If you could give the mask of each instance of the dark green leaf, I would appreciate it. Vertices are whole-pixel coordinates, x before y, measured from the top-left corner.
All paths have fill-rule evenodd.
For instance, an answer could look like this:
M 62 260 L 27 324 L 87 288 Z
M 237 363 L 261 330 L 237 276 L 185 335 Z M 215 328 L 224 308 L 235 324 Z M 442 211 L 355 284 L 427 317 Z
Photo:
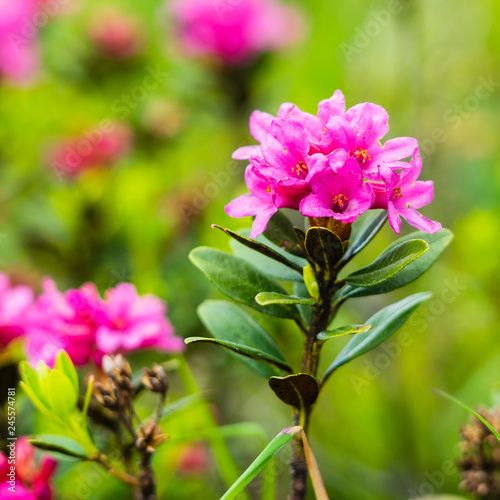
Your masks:
M 248 262 L 266 275 L 271 276 L 280 280 L 289 281 L 302 281 L 302 274 L 274 260 L 252 250 L 233 238 L 230 242 L 231 248 L 236 256 Z M 261 235 L 255 239 L 259 242 L 267 246 L 285 258 L 297 267 L 303 267 L 307 261 L 304 259 L 291 254 L 278 247 Z M 246 237 L 250 235 L 250 230 L 245 229 L 240 231 L 242 235 Z
M 347 251 L 341 260 L 341 264 L 345 264 L 350 260 L 364 248 L 365 248 L 372 239 L 376 236 L 387 220 L 387 211 L 383 210 L 381 211 L 369 211 L 365 216 L 362 221 L 359 219 L 353 223 L 352 229 L 352 233 Z
M 297 227 L 292 228 L 294 229 L 295 233 L 300 245 L 300 247 L 305 249 L 305 231 Z M 304 253 L 301 254 L 304 255 Z
M 371 317 L 366 323 L 372 325 L 371 331 L 366 335 L 355 335 L 345 346 L 334 361 L 327 370 L 324 376 L 324 381 L 339 367 L 374 348 L 386 340 L 399 329 L 419 305 L 431 296 L 429 292 L 420 293 L 414 294 L 381 310 Z
M 308 409 L 314 404 L 319 394 L 319 387 L 316 379 L 310 375 L 305 373 L 299 373 L 281 377 L 271 377 L 269 381 L 270 387 L 283 402 L 296 408 L 301 408 Z
M 277 367 L 279 369 L 289 373 L 293 371 L 288 365 L 277 358 L 257 349 L 240 344 L 235 343 L 212 338 L 192 337 L 184 339 L 186 344 L 205 342 L 203 343 L 212 343 L 226 348 L 238 354 L 258 361 L 265 362 Z
M 212 228 L 218 228 L 233 238 L 240 243 L 265 256 L 286 266 L 300 274 L 302 273 L 302 268 L 287 259 L 281 254 L 275 251 L 269 247 L 253 239 L 248 238 L 230 230 L 217 225 L 213 223 Z
M 293 292 L 295 296 L 306 298 L 310 298 L 310 294 L 304 282 L 295 282 L 293 285 Z M 305 324 L 309 324 L 311 320 L 312 314 L 312 310 L 310 306 L 297 305 L 303 320 Z
M 276 305 L 265 307 L 258 305 L 255 301 L 255 296 L 262 291 L 272 291 L 278 293 L 285 293 L 284 289 L 277 283 L 243 260 L 225 252 L 207 247 L 198 247 L 189 254 L 190 259 L 207 277 L 219 290 L 234 300 L 273 316 L 284 318 L 296 319 L 300 317 L 297 308 L 292 305 Z
M 382 254 L 371 264 L 355 272 L 343 279 L 347 284 L 359 287 L 369 287 L 377 285 L 393 277 L 412 262 L 428 251 L 429 245 L 425 240 L 419 239 L 411 239 L 389 249 Z
M 45 451 L 60 453 L 64 455 L 84 460 L 88 459 L 82 447 L 73 439 L 69 437 L 58 435 L 38 435 L 36 438 L 30 439 L 29 443 L 38 448 Z
M 286 364 L 285 358 L 272 338 L 266 330 L 256 321 L 239 307 L 232 303 L 225 301 L 217 301 L 209 300 L 201 304 L 198 308 L 198 314 L 204 325 L 207 329 L 215 338 L 256 348 L 273 356 Z M 261 362 L 245 357 L 238 357 L 252 369 L 267 378 L 277 374 L 275 369 Z
M 267 227 L 263 234 L 266 238 L 284 250 L 299 256 L 303 256 L 303 253 L 299 246 L 299 240 L 298 240 L 293 226 L 290 220 L 285 215 L 278 211 L 273 215 L 268 223 Z
M 334 233 L 328 229 L 321 227 L 312 227 L 307 230 L 305 241 L 305 247 L 311 259 L 321 267 L 328 269 L 332 269 L 337 265 L 343 254 L 344 250 L 341 239 Z
M 417 279 L 429 269 L 444 251 L 454 237 L 448 229 L 444 229 L 436 233 L 428 234 L 420 231 L 414 232 L 399 239 L 389 246 L 387 250 L 391 249 L 400 244 L 412 239 L 421 239 L 426 241 L 429 245 L 429 250 L 419 258 L 411 263 L 396 275 L 381 284 L 367 288 L 360 288 L 351 286 L 347 286 L 342 289 L 339 294 L 343 300 L 349 298 L 386 293 L 401 287 Z
M 318 300 L 311 298 L 303 298 L 289 295 L 285 295 L 271 292 L 260 292 L 255 298 L 258 304 L 265 306 L 273 304 L 298 304 L 310 306 L 314 306 L 318 304 Z
M 233 500 L 243 491 L 247 484 L 251 482 L 279 450 L 294 437 L 297 433 L 301 432 L 302 428 L 301 426 L 287 427 L 277 435 L 266 447 L 231 487 L 221 498 L 220 500 Z
M 368 332 L 371 328 L 371 325 L 348 325 L 330 330 L 323 331 L 316 336 L 320 340 L 325 340 L 333 338 L 341 337 L 346 335 L 361 334 Z

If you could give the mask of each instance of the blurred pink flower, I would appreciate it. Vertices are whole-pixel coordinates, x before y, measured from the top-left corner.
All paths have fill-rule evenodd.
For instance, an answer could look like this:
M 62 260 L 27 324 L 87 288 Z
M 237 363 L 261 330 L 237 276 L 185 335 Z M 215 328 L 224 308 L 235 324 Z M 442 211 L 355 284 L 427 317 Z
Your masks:
M 22 83 L 31 80 L 39 66 L 38 31 L 34 18 L 39 6 L 38 0 L 0 0 L 0 74 L 13 82 Z
M 77 289 L 60 292 L 51 279 L 45 279 L 43 285 L 43 292 L 37 299 L 28 317 L 26 349 L 28 359 L 34 366 L 40 359 L 52 367 L 59 350 L 65 350 L 76 366 L 82 366 L 93 360 L 99 365 L 104 354 L 125 353 L 143 348 L 156 349 L 169 352 L 177 352 L 183 350 L 184 344 L 182 339 L 174 335 L 174 329 L 166 317 L 167 308 L 165 303 L 153 295 L 139 296 L 134 286 L 126 283 L 122 283 L 107 291 L 105 301 L 101 298 L 94 284 L 88 283 Z
M 136 18 L 116 8 L 110 6 L 106 6 L 98 11 L 94 18 L 92 19 L 89 31 L 89 36 L 99 52 L 112 59 L 119 60 L 127 59 L 137 55 L 141 52 L 144 46 L 144 33 Z
M 27 500 L 51 500 L 53 497 L 50 481 L 55 471 L 57 464 L 56 460 L 47 455 L 43 455 L 37 464 L 36 457 L 37 451 L 35 447 L 29 444 L 27 438 L 23 436 L 16 441 L 11 443 L 15 443 L 15 476 L 9 476 L 13 466 L 9 461 L 11 456 L 0 453 L 0 498 L 4 499 Z M 15 477 L 15 481 L 11 482 L 11 477 Z
M 63 293 L 58 290 L 53 280 L 45 279 L 43 283 L 43 293 L 38 297 L 30 315 L 26 349 L 29 361 L 34 366 L 40 359 L 52 367 L 59 349 L 65 349 L 75 365 L 80 366 L 84 365 L 90 360 L 93 350 L 98 313 L 102 307 L 102 303 L 95 285 L 88 283 L 77 289 L 69 290 Z
M 174 336 L 174 328 L 166 317 L 167 308 L 165 303 L 155 296 L 150 294 L 139 296 L 135 287 L 131 284 L 121 283 L 116 287 L 107 291 L 101 317 L 96 333 L 96 343 L 99 354 L 111 354 L 119 352 L 125 353 L 142 348 L 152 348 L 167 351 L 181 351 L 184 347 L 184 343 L 181 338 Z
M 275 0 L 174 0 L 171 4 L 171 11 L 176 24 L 175 28 L 182 47 L 187 54 L 197 57 L 214 57 L 229 65 L 238 65 L 248 63 L 261 53 L 278 49 L 288 45 L 300 38 L 303 32 L 303 24 L 300 12 L 295 8 Z
M 238 148 L 232 155 L 235 160 L 249 160 L 246 177 L 247 186 L 251 194 L 242 195 L 226 205 L 226 213 L 232 217 L 255 216 L 251 234 L 253 238 L 264 232 L 271 217 L 279 208 L 291 208 L 308 217 L 330 217 L 346 223 L 353 222 L 357 217 L 371 208 L 387 208 L 391 227 L 399 234 L 400 228 L 400 214 L 410 224 L 429 233 L 438 231 L 442 226 L 424 217 L 415 210 L 431 202 L 433 195 L 432 182 L 416 181 L 422 168 L 416 139 L 405 137 L 390 139 L 383 144 L 379 141 L 388 133 L 388 113 L 380 106 L 369 103 L 358 104 L 346 111 L 344 95 L 337 89 L 332 97 L 319 103 L 317 116 L 307 113 L 291 103 L 283 103 L 275 116 L 256 110 L 250 115 L 250 134 L 260 144 Z M 410 162 L 404 160 L 414 155 Z
M 87 130 L 80 136 L 63 140 L 52 148 L 48 156 L 48 164 L 57 172 L 67 176 L 75 176 L 86 170 L 97 167 L 110 166 L 129 153 L 133 142 L 133 132 L 128 124 L 117 122 L 103 123 L 94 128 Z
M 205 473 L 209 470 L 210 463 L 210 459 L 206 444 L 194 442 L 183 447 L 177 461 L 178 472 L 183 475 L 188 476 L 199 476 Z
M 0 346 L 6 347 L 13 339 L 24 335 L 26 328 L 27 313 L 34 299 L 34 293 L 30 287 L 23 285 L 11 286 L 9 278 L 4 273 L 0 273 Z

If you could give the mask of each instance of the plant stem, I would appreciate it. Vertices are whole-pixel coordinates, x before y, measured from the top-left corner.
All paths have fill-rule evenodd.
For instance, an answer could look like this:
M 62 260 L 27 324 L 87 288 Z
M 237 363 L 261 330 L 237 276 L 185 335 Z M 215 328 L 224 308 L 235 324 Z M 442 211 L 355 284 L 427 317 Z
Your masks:
M 316 378 L 322 343 L 316 336 L 327 328 L 332 319 L 332 300 L 336 290 L 335 284 L 336 274 L 318 269 L 316 275 L 320 293 L 320 303 L 314 308 L 309 328 L 306 333 L 304 342 L 301 371 Z M 308 469 L 302 438 L 299 433 L 292 440 L 292 452 L 289 466 L 291 481 L 291 493 L 288 500 L 305 500 L 307 487 Z M 293 424 L 302 426 L 305 434 L 308 434 L 310 416 L 313 406 L 306 408 L 295 409 L 293 417 Z

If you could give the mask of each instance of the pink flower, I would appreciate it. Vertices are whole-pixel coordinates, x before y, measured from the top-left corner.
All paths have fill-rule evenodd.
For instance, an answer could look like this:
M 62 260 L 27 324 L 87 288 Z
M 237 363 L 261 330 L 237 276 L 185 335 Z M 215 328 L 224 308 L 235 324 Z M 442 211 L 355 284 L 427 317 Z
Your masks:
M 23 436 L 18 439 L 15 443 L 15 493 L 10 488 L 12 487 L 10 474 L 12 465 L 8 463 L 10 457 L 0 452 L 0 498 L 4 499 L 11 498 L 18 500 L 51 500 L 52 496 L 52 490 L 50 482 L 57 466 L 57 461 L 47 455 L 43 455 L 37 464 L 36 459 L 37 449 L 29 444 L 27 438 Z
M 388 132 L 388 113 L 380 106 L 368 103 L 357 105 L 345 111 L 345 98 L 338 89 L 331 98 L 320 102 L 316 116 L 305 112 L 289 102 L 281 105 L 276 116 L 255 110 L 250 117 L 250 132 L 259 145 L 241 147 L 233 153 L 233 159 L 248 160 L 250 164 L 246 171 L 246 182 L 251 194 L 241 196 L 226 206 L 226 211 L 231 217 L 256 216 L 252 227 L 251 238 L 263 233 L 271 216 L 280 208 L 296 209 L 306 217 L 330 217 L 348 224 L 370 208 L 388 208 L 392 227 L 399 233 L 400 223 L 397 214 L 401 215 L 411 224 L 428 232 L 438 231 L 441 226 L 423 217 L 414 210 L 430 202 L 433 196 L 432 183 L 416 181 L 420 172 L 417 142 L 414 138 L 402 137 L 389 140 L 382 145 L 380 141 Z M 385 192 L 401 189 L 409 194 L 397 199 Z M 412 155 L 416 155 L 410 162 L 402 161 Z
M 139 54 L 142 50 L 144 46 L 144 38 L 141 28 L 134 17 L 127 15 L 127 13 L 111 7 L 105 7 L 100 10 L 92 21 L 89 34 L 90 38 L 98 50 L 103 53 L 108 57 L 115 60 L 121 60 L 130 58 Z
M 37 35 L 37 30 L 33 21 L 35 15 L 38 9 L 38 0 L 0 0 L 0 73 L 13 82 L 22 83 L 29 81 L 37 71 L 39 64 L 39 55 Z
M 29 361 L 34 366 L 40 359 L 52 367 L 58 351 L 63 348 L 68 354 L 76 366 L 84 366 L 90 359 L 92 354 L 99 311 L 102 307 L 101 300 L 95 285 L 88 283 L 75 290 L 69 290 L 63 293 L 58 290 L 52 279 L 45 279 L 43 283 L 43 293 L 39 296 L 29 317 L 28 338 L 26 348 Z
M 96 345 L 100 355 L 132 351 L 142 348 L 153 348 L 166 351 L 180 351 L 185 347 L 182 339 L 174 336 L 174 329 L 166 317 L 167 308 L 165 303 L 152 294 L 139 296 L 135 287 L 130 284 L 122 283 L 106 293 L 105 301 L 96 334 Z
M 174 0 L 170 8 L 174 19 L 179 40 L 185 52 L 196 57 L 213 57 L 229 65 L 239 65 L 247 63 L 263 52 L 275 50 L 290 44 L 300 36 L 303 30 L 299 12 L 290 6 L 280 3 L 276 0 Z
M 63 140 L 52 148 L 47 159 L 49 165 L 57 172 L 70 177 L 78 175 L 86 170 L 99 167 L 111 166 L 130 152 L 133 141 L 133 134 L 131 128 L 125 123 L 114 122 L 106 126 L 102 124 L 86 131 L 80 136 Z
M 351 223 L 361 214 L 367 211 L 373 203 L 374 195 L 370 185 L 363 182 L 363 174 L 357 162 L 352 158 L 345 159 L 344 155 L 337 152 L 326 157 L 320 154 L 314 155 L 310 182 L 312 193 L 301 200 L 300 211 L 303 215 L 310 217 L 330 217 L 345 223 Z
M 410 157 L 418 144 L 414 138 L 402 137 L 389 140 L 383 145 L 379 142 L 387 133 L 389 129 L 388 122 L 389 118 L 387 112 L 380 106 L 369 103 L 362 103 L 351 108 L 342 116 L 333 116 L 328 122 L 319 146 L 325 154 L 340 149 L 347 151 L 351 157 L 355 158 L 362 169 L 365 177 L 376 179 L 378 175 L 378 167 L 386 165 L 392 168 L 407 168 L 409 163 L 404 163 L 400 160 Z
M 246 184 L 251 194 L 244 194 L 229 203 L 225 208 L 226 213 L 230 216 L 236 218 L 248 216 L 256 216 L 252 228 L 251 237 L 255 238 L 264 231 L 272 215 L 277 212 L 277 208 L 274 204 L 272 192 L 271 181 L 261 174 L 254 166 L 249 165 L 245 172 L 245 176 Z
M 433 198 L 433 181 L 416 181 L 422 169 L 422 161 L 417 148 L 410 163 L 411 168 L 403 170 L 401 174 L 397 174 L 394 170 L 386 167 L 380 167 L 380 174 L 385 184 L 374 184 L 376 196 L 374 208 L 386 208 L 388 212 L 389 223 L 395 232 L 399 235 L 401 227 L 400 217 L 404 218 L 408 223 L 417 228 L 428 233 L 434 233 L 442 229 L 441 224 L 425 217 L 416 210 L 430 203 Z
M 6 347 L 12 340 L 25 334 L 27 313 L 34 299 L 34 295 L 31 288 L 23 285 L 11 286 L 9 278 L 4 273 L 0 273 L 0 346 Z
M 90 283 L 85 284 L 78 289 L 72 289 L 63 293 L 58 290 L 52 280 L 46 279 L 43 284 L 43 292 L 37 299 L 28 318 L 26 350 L 29 361 L 34 366 L 40 359 L 52 367 L 59 350 L 64 349 L 76 366 L 82 366 L 93 360 L 100 364 L 103 354 L 111 354 L 124 353 L 143 348 L 157 349 L 169 352 L 176 352 L 183 349 L 184 344 L 181 338 L 174 336 L 174 329 L 166 317 L 167 309 L 165 303 L 153 295 L 139 296 L 134 286 L 130 284 L 122 283 L 107 291 L 105 301 L 101 298 L 94 284 Z

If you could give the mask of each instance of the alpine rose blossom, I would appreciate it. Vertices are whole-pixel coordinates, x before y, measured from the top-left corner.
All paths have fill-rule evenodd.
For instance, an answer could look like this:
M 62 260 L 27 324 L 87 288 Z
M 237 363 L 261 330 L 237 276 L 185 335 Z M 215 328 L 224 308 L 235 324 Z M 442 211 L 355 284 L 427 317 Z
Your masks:
M 34 300 L 34 293 L 30 287 L 23 285 L 11 286 L 10 280 L 6 274 L 0 272 L 0 346 L 5 347 L 14 339 L 24 335 L 26 331 L 26 320 L 27 314 Z
M 0 74 L 14 83 L 25 83 L 31 80 L 37 71 L 39 64 L 39 54 L 37 34 L 37 30 L 32 21 L 39 8 L 39 0 L 0 0 Z
M 344 223 L 351 223 L 369 209 L 387 209 L 391 227 L 399 234 L 401 226 L 400 215 L 410 224 L 428 233 L 433 233 L 441 230 L 441 224 L 430 220 L 415 210 L 431 203 L 433 196 L 433 182 L 418 180 L 422 164 L 416 139 L 408 137 L 400 137 L 381 142 L 389 130 L 387 112 L 380 106 L 370 103 L 363 103 L 346 110 L 345 99 L 341 91 L 337 90 L 330 99 L 320 101 L 316 115 L 306 113 L 292 103 L 282 103 L 276 116 L 260 111 L 254 111 L 250 117 L 250 133 L 259 145 L 241 147 L 233 153 L 233 159 L 250 161 L 246 173 L 246 182 L 251 194 L 244 194 L 226 205 L 226 213 L 232 217 L 255 216 L 251 234 L 253 239 L 266 230 L 268 221 L 279 208 L 297 209 L 305 217 L 330 217 Z
M 88 283 L 77 289 L 72 289 L 63 293 L 58 290 L 53 280 L 45 279 L 43 283 L 43 292 L 37 299 L 29 317 L 28 337 L 26 345 L 27 356 L 32 365 L 36 365 L 40 360 L 52 367 L 55 361 L 58 351 L 62 349 L 66 351 L 76 366 L 83 366 L 90 360 L 93 350 L 98 313 L 102 306 L 101 300 L 95 285 Z
M 26 329 L 26 343 L 25 348 L 29 363 L 35 366 L 40 360 L 53 367 L 58 350 L 64 349 L 76 366 L 83 366 L 92 360 L 99 364 L 105 354 L 125 353 L 139 349 L 156 349 L 168 352 L 180 352 L 184 346 L 183 340 L 174 335 L 174 329 L 166 317 L 167 308 L 165 303 L 153 295 L 139 296 L 133 285 L 122 283 L 107 291 L 105 299 L 101 298 L 94 284 L 86 283 L 78 289 L 72 289 L 62 292 L 58 290 L 52 279 L 46 279 L 43 283 L 43 293 L 38 297 L 29 314 Z
M 166 351 L 181 351 L 185 345 L 181 338 L 174 336 L 174 328 L 166 317 L 167 308 L 165 303 L 155 296 L 150 294 L 139 297 L 135 286 L 127 283 L 122 283 L 113 289 L 107 291 L 96 334 L 96 343 L 99 353 L 108 354 L 133 351 L 142 348 L 154 348 Z
M 0 452 L 0 498 L 4 499 L 27 500 L 51 500 L 53 497 L 50 481 L 57 467 L 57 461 L 48 455 L 42 455 L 38 463 L 36 460 L 37 450 L 34 446 L 30 445 L 26 437 L 22 436 L 16 442 L 16 469 L 15 490 L 13 493 L 8 474 L 10 470 L 9 457 Z
M 237 1 L 219 0 L 174 0 L 169 7 L 175 24 L 176 33 L 182 48 L 189 56 L 215 58 L 230 66 L 247 64 L 262 53 L 279 49 L 292 43 L 302 35 L 303 27 L 300 12 L 293 7 L 274 0 L 241 0 Z

